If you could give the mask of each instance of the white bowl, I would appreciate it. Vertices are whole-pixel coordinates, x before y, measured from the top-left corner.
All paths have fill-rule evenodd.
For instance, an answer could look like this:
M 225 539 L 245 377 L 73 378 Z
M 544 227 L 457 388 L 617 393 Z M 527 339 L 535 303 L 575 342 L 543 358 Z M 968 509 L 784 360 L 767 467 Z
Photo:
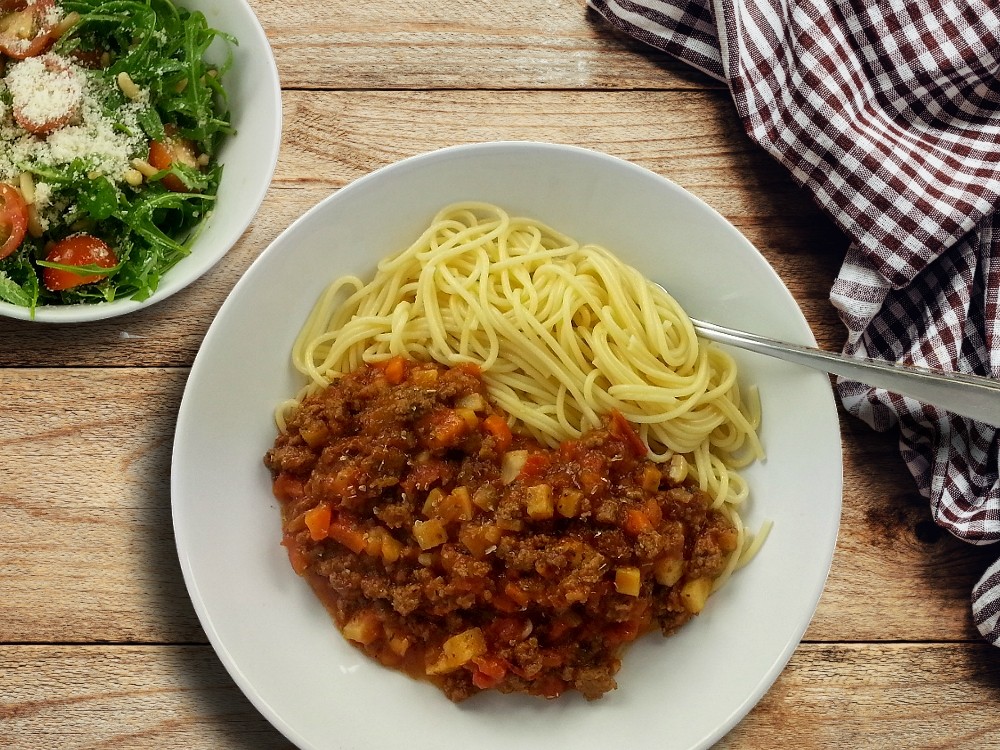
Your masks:
M 740 720 L 767 691 L 793 653 L 814 612 L 829 570 L 839 525 L 842 468 L 838 417 L 827 376 L 757 355 L 734 352 L 745 380 L 759 385 L 764 418 L 761 434 L 768 457 L 745 471 L 752 497 L 742 514 L 752 528 L 771 518 L 775 527 L 757 557 L 710 600 L 702 614 L 673 637 L 645 636 L 627 652 L 616 690 L 590 705 L 573 693 L 554 701 L 483 693 L 456 707 L 435 688 L 379 666 L 346 643 L 307 584 L 293 573 L 282 548 L 279 512 L 262 458 L 274 439 L 273 408 L 301 385 L 289 359 L 292 342 L 321 290 L 334 278 L 347 272 L 370 277 L 378 260 L 409 245 L 444 205 L 463 200 L 489 201 L 544 222 L 582 242 L 601 243 L 666 287 L 692 315 L 804 344 L 816 344 L 795 301 L 762 256 L 718 213 L 670 181 L 628 162 L 575 147 L 533 143 L 492 143 L 450 148 L 396 163 L 350 184 L 305 214 L 268 247 L 239 281 L 214 320 L 193 365 L 179 411 L 172 462 L 172 510 L 181 568 L 204 630 L 236 683 L 271 722 L 302 748 L 475 747 L 479 750 L 634 747 L 682 750 L 708 747 Z
M 121 299 L 109 303 L 38 306 L 35 311 L 0 301 L 0 316 L 49 323 L 74 323 L 111 318 L 145 308 L 172 295 L 195 281 L 215 265 L 239 239 L 254 217 L 267 191 L 276 166 L 281 138 L 282 116 L 281 92 L 277 69 L 268 40 L 247 0 L 176 0 L 182 7 L 203 12 L 210 26 L 235 37 L 239 44 L 233 48 L 233 63 L 224 80 L 236 134 L 226 139 L 220 151 L 220 160 L 224 167 L 215 207 L 191 247 L 191 252 L 164 275 L 155 293 L 144 301 Z M 218 39 L 209 50 L 208 58 L 220 63 L 224 58 L 226 48 Z

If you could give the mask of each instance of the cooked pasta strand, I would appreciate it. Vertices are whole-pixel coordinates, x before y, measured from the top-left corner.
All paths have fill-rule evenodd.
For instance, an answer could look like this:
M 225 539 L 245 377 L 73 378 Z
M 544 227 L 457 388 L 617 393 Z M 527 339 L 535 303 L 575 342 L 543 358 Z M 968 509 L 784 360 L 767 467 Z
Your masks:
M 671 295 L 602 247 L 581 244 L 539 222 L 511 216 L 497 206 L 469 202 L 444 208 L 410 247 L 380 263 L 374 278 L 366 283 L 352 276 L 336 280 L 321 298 L 293 346 L 293 363 L 310 380 L 301 397 L 365 363 L 400 355 L 452 365 L 471 362 L 479 365 L 492 396 L 519 426 L 550 447 L 599 425 L 601 416 L 615 408 L 638 429 L 655 462 L 682 455 L 692 479 L 735 519 L 742 540 L 729 571 L 752 545 L 736 512 L 748 495 L 748 486 L 737 470 L 764 456 L 758 436 L 760 413 L 756 391 L 741 395 L 734 361 L 726 352 L 698 339 L 688 317 Z M 297 401 L 280 404 L 277 417 L 280 426 Z

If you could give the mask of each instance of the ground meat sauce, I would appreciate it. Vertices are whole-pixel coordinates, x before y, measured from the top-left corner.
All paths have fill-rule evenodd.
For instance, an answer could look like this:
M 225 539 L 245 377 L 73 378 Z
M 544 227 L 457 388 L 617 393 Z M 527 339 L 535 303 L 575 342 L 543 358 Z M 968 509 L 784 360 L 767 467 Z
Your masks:
M 615 687 L 623 647 L 652 628 L 669 634 L 701 610 L 712 584 L 736 547 L 737 533 L 704 493 L 671 479 L 671 466 L 652 463 L 631 426 L 615 413 L 604 426 L 551 450 L 509 431 L 505 416 L 490 402 L 477 368 L 412 363 L 399 358 L 343 376 L 323 391 L 305 399 L 265 457 L 282 510 L 284 543 L 294 570 L 309 581 L 348 640 L 381 663 L 435 683 L 451 700 L 460 701 L 485 688 L 553 697 L 572 689 L 593 700 Z

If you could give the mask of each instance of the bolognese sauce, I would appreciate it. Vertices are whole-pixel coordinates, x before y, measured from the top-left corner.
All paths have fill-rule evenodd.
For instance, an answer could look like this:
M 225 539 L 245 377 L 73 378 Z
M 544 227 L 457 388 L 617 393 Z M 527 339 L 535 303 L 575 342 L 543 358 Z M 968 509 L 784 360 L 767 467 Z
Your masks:
M 623 647 L 652 629 L 669 635 L 702 609 L 714 582 L 737 547 L 737 530 L 701 490 L 685 485 L 678 463 L 655 464 L 630 424 L 615 412 L 602 426 L 552 449 L 511 431 L 505 415 L 491 403 L 477 367 L 446 367 L 396 358 L 347 374 L 302 401 L 265 457 L 282 510 L 283 542 L 295 572 L 307 579 L 348 641 L 382 664 L 433 682 L 454 702 L 486 689 L 554 697 L 573 689 L 594 700 L 615 687 Z

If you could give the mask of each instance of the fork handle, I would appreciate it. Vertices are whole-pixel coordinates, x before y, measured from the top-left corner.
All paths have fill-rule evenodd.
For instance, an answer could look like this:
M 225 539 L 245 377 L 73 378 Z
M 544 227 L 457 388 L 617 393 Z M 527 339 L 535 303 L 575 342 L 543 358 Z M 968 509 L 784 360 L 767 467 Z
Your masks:
M 692 319 L 696 332 L 704 338 L 809 367 L 901 395 L 992 426 L 1000 426 L 1000 381 L 992 378 L 962 373 L 952 373 L 899 363 L 851 357 L 814 348 L 783 342 L 755 334 L 741 332 L 714 324 Z

